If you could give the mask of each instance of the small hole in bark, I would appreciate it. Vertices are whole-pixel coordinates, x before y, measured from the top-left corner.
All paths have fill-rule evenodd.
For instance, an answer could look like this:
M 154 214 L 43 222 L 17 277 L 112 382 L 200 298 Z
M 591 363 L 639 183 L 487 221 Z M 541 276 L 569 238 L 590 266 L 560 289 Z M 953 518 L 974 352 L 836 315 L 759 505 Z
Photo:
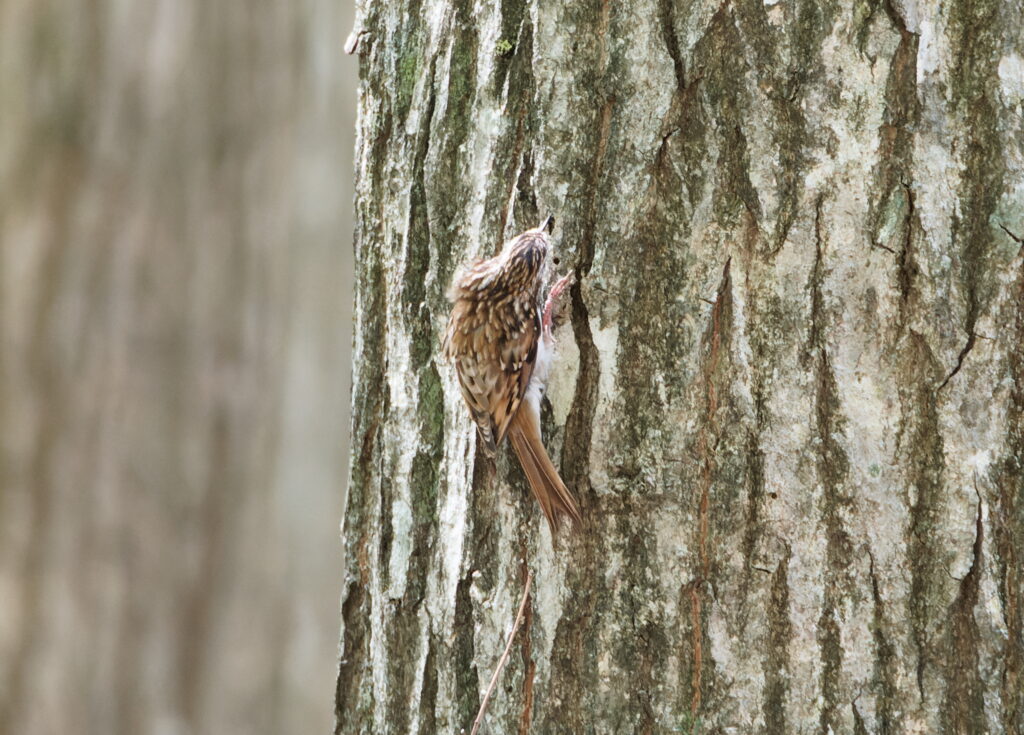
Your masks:
M 553 257 L 553 264 L 557 266 L 558 265 L 560 264 L 560 258 L 556 256 L 557 257 Z

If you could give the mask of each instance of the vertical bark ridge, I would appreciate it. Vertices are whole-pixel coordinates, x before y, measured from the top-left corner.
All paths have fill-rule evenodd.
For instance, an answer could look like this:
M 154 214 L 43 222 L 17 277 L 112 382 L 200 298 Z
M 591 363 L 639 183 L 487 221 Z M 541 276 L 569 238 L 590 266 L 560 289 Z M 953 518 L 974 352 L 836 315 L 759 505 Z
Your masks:
M 791 554 L 788 549 L 786 555 L 781 558 L 772 574 L 771 591 L 767 613 L 768 621 L 767 645 L 763 659 L 765 682 L 762 707 L 766 735 L 784 735 L 791 732 L 786 712 L 790 688 L 790 643 L 792 636 L 792 623 L 789 610 L 790 604 L 788 576 Z
M 1007 635 L 1001 651 L 1000 686 L 1004 707 L 1000 722 L 1005 732 L 1017 732 L 1024 728 L 1024 616 L 1024 526 L 1024 247 L 1018 250 L 1018 271 L 1013 287 L 1012 306 L 1004 310 L 1006 324 L 1012 324 L 1009 337 L 1013 346 L 1008 351 L 1006 363 L 1011 382 L 1006 441 L 998 461 L 993 468 L 994 492 L 989 496 L 990 512 L 995 557 L 993 566 L 997 568 L 996 579 L 1005 621 Z
M 363 668 L 368 657 L 369 640 L 368 629 L 368 618 L 370 614 L 370 605 L 367 599 L 368 577 L 368 563 L 364 562 L 360 567 L 359 579 L 351 581 L 343 593 L 341 614 L 343 630 L 338 678 L 335 693 L 336 725 L 335 733 L 356 730 L 359 722 L 372 718 L 373 708 L 372 692 L 365 687 L 362 678 Z M 365 560 L 365 552 L 359 556 Z
M 959 257 L 958 278 L 963 293 L 961 297 L 962 331 L 966 336 L 953 367 L 943 383 L 943 387 L 958 372 L 975 343 L 977 324 L 996 294 L 993 250 L 995 226 L 992 220 L 1004 187 L 1004 148 L 999 131 L 997 54 L 1000 44 L 1002 15 L 998 2 L 956 2 L 950 9 L 950 25 L 959 54 L 952 71 L 950 102 L 956 116 L 965 118 L 963 141 L 958 141 L 965 149 L 958 196 L 964 210 L 953 217 L 952 238 Z
M 987 730 L 984 708 L 984 686 L 979 668 L 979 630 L 974 611 L 979 597 L 979 585 L 983 562 L 984 528 L 982 522 L 982 500 L 979 492 L 971 566 L 967 573 L 959 583 L 957 596 L 950 608 L 950 622 L 947 630 L 946 675 L 948 684 L 943 703 L 943 718 L 946 731 L 961 733 L 973 732 L 980 733 Z
M 824 294 L 827 271 L 825 263 L 827 241 L 822 220 L 825 197 L 820 194 L 816 200 L 814 217 L 815 253 L 810 285 L 811 294 L 810 325 L 807 359 L 813 362 L 815 377 L 814 423 L 818 449 L 816 453 L 816 475 L 822 489 L 821 512 L 825 535 L 825 572 L 823 605 L 817 628 L 817 638 L 820 649 L 822 705 L 820 724 L 822 732 L 842 730 L 841 711 L 841 680 L 843 665 L 843 649 L 838 617 L 853 583 L 848 569 L 852 555 L 852 544 L 843 519 L 851 509 L 851 500 L 845 488 L 849 467 L 848 459 L 841 443 L 844 421 L 840 408 L 838 391 L 825 337 L 832 322 Z
M 536 663 L 532 655 L 533 598 L 527 599 L 520 635 L 521 639 L 520 652 L 524 671 L 521 698 L 521 708 L 518 720 L 518 735 L 530 735 L 534 703 L 534 684 L 536 672 Z M 527 561 L 524 554 L 522 567 L 524 571 L 523 577 L 526 578 Z
M 437 652 L 438 646 L 434 636 L 430 635 L 428 639 L 428 652 L 423 664 L 423 682 L 422 689 L 419 695 L 419 710 L 417 735 L 434 735 L 438 732 L 436 712 L 438 691 L 438 667 Z
M 544 215 L 537 211 L 537 202 L 531 190 L 532 161 L 531 148 L 536 130 L 534 103 L 536 92 L 532 64 L 534 41 L 532 22 L 525 16 L 523 3 L 503 3 L 503 19 L 508 19 L 504 9 L 509 5 L 514 6 L 512 14 L 517 19 L 514 33 L 510 30 L 501 40 L 510 43 L 509 38 L 515 38 L 515 46 L 510 51 L 494 50 L 500 57 L 496 69 L 501 78 L 495 93 L 502 99 L 504 136 L 508 143 L 497 146 L 493 168 L 498 173 L 489 180 L 486 211 L 501 211 L 497 219 L 499 227 L 495 248 L 496 253 L 506 239 L 523 230 L 536 226 Z M 514 222 L 509 221 L 509 206 L 513 207 Z
M 889 0 L 885 0 L 885 12 L 901 38 L 890 61 L 885 90 L 885 106 L 879 131 L 879 152 L 873 176 L 873 185 L 878 194 L 869 204 L 869 225 L 872 245 L 894 253 L 907 251 L 900 243 L 909 237 L 913 207 L 910 193 L 913 159 L 913 127 L 918 120 L 919 108 L 916 83 L 919 34 L 911 32 L 903 19 Z
M 713 564 L 709 547 L 710 501 L 716 477 L 720 472 L 717 456 L 721 430 L 718 424 L 720 406 L 719 389 L 716 384 L 728 379 L 728 371 L 720 367 L 724 355 L 727 359 L 731 349 L 732 285 L 730 274 L 731 260 L 727 260 L 710 314 L 710 322 L 704 336 L 705 352 L 700 374 L 703 391 L 704 413 L 695 446 L 699 468 L 699 484 L 694 545 L 696 552 L 694 563 L 695 577 L 689 588 L 693 640 L 690 715 L 695 722 L 699 716 L 703 698 L 705 657 L 703 651 L 706 637 L 710 641 L 704 629 L 704 599 L 714 588 L 712 577 Z M 707 665 L 714 665 L 709 656 Z
M 504 86 L 510 72 L 510 68 L 517 63 L 529 65 L 532 54 L 532 25 L 528 20 L 526 0 L 501 0 L 500 7 L 501 16 L 499 46 L 495 48 L 496 60 L 494 66 L 495 89 L 499 94 Z
M 934 384 L 939 368 L 923 337 L 912 332 L 908 340 L 907 358 L 912 382 L 905 388 L 901 439 L 909 469 L 907 501 L 910 513 L 908 533 L 909 560 L 911 579 L 908 607 L 912 637 L 916 651 L 916 681 L 922 706 L 928 706 L 936 657 L 935 642 L 937 632 L 944 620 L 946 587 L 944 569 L 950 558 L 949 550 L 941 543 L 936 528 L 944 511 L 943 470 L 945 463 L 944 446 L 937 413 Z
M 874 658 L 874 687 L 878 704 L 876 708 L 876 719 L 881 735 L 892 735 L 903 731 L 903 717 L 898 704 L 899 693 L 897 679 L 899 674 L 898 653 L 891 639 L 890 627 L 891 623 L 887 620 L 885 603 L 880 590 L 880 586 L 873 555 L 869 550 L 871 586 L 873 606 L 872 619 L 872 636 L 875 647 Z
M 450 649 L 454 659 L 455 693 L 456 699 L 453 713 L 454 721 L 448 724 L 453 728 L 463 728 L 467 733 L 470 729 L 480 705 L 480 692 L 481 682 L 479 673 L 474 662 L 475 656 L 473 606 L 469 592 L 471 581 L 467 576 L 458 583 L 456 594 L 453 626 L 455 637 Z

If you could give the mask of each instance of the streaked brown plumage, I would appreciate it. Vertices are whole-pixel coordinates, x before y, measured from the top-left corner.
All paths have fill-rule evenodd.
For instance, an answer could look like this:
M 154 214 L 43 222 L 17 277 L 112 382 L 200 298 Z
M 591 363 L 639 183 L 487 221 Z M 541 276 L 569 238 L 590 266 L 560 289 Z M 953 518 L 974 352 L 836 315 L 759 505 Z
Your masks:
M 463 395 L 478 428 L 481 449 L 491 458 L 506 434 L 519 459 L 532 490 L 554 532 L 562 515 L 579 522 L 580 516 L 576 501 L 564 484 L 542 445 L 540 427 L 540 405 L 554 342 L 551 330 L 551 314 L 555 300 L 569 282 L 568 275 L 554 286 L 542 314 L 539 302 L 548 246 L 545 222 L 541 227 L 524 232 L 506 244 L 498 256 L 469 265 L 456 276 L 449 293 L 453 306 L 444 344 L 445 355 L 454 362 Z

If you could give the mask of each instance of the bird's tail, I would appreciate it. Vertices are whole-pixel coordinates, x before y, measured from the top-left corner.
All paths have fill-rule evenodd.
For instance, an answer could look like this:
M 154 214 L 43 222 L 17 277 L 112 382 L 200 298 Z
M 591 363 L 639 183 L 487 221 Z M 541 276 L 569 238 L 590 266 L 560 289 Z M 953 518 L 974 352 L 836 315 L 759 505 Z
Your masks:
M 557 532 L 561 516 L 567 516 L 573 523 L 580 523 L 582 519 L 576 501 L 561 479 L 549 457 L 541 441 L 538 421 L 529 414 L 529 406 L 523 405 L 514 415 L 509 426 L 508 435 L 513 449 L 518 457 L 531 489 L 548 521 L 553 533 Z

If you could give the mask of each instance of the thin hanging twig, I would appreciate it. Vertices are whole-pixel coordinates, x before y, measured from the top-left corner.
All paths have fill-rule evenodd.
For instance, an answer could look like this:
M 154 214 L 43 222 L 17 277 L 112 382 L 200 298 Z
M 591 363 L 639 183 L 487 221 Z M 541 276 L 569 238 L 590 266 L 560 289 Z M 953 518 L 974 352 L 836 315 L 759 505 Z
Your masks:
M 491 696 L 496 685 L 500 674 L 508 660 L 513 642 L 523 617 L 527 600 L 529 596 L 532 582 L 532 572 L 528 571 L 522 598 L 507 644 L 489 684 L 472 728 L 471 735 L 476 735 L 480 727 Z

